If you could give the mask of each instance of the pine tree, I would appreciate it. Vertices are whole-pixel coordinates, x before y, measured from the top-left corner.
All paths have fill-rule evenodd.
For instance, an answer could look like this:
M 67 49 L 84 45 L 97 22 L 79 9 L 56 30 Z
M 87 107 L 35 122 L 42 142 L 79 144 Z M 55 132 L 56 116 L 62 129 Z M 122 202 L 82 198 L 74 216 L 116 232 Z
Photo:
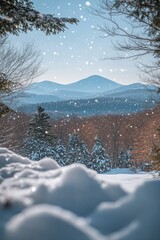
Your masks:
M 69 137 L 69 141 L 67 149 L 67 162 L 68 164 L 77 163 L 81 163 L 82 161 L 82 156 L 81 145 L 80 141 L 76 132 L 74 131 Z
M 60 166 L 64 166 L 66 165 L 67 157 L 66 153 L 66 149 L 61 140 L 59 139 L 56 146 L 55 150 L 56 154 L 55 158 L 58 163 Z
M 126 151 L 122 149 L 120 152 L 118 159 L 118 167 L 121 168 L 130 168 L 131 166 L 131 150 L 129 149 Z
M 67 163 L 69 164 L 76 163 L 80 163 L 85 165 L 90 168 L 91 168 L 92 163 L 91 162 L 91 156 L 88 149 L 86 144 L 78 138 L 78 136 L 76 132 L 75 131 L 70 135 L 69 140 L 69 142 L 67 150 Z
M 85 165 L 89 168 L 91 168 L 91 163 L 92 165 L 91 161 L 91 157 L 90 153 L 86 144 L 82 141 L 81 144 L 81 163 Z
M 126 167 L 132 167 L 132 157 L 133 159 L 132 152 L 132 148 L 130 148 L 132 147 L 128 148 L 126 155 L 127 155 Z
M 120 152 L 119 156 L 118 157 L 118 166 L 116 167 L 120 168 L 124 168 L 124 164 L 126 159 L 126 154 L 124 150 L 122 149 Z
M 32 120 L 30 121 L 29 126 L 29 130 L 27 134 L 28 135 L 26 140 L 25 141 L 23 149 L 24 149 L 25 153 L 30 159 L 35 160 L 39 160 L 44 157 L 53 157 L 54 159 L 55 153 L 53 145 L 54 140 L 53 142 L 54 137 L 53 136 L 50 132 L 51 130 L 51 126 L 48 121 L 49 117 L 44 111 L 44 107 L 43 109 L 40 105 L 37 110 L 37 112 Z
M 74 18 L 58 18 L 53 16 L 55 15 L 47 14 L 43 14 L 36 10 L 33 5 L 33 1 L 29 0 L 18 1 L 16 0 L 1 0 L 0 3 L 0 36 L 4 36 L 10 33 L 17 35 L 22 32 L 26 32 L 31 31 L 34 29 L 40 30 L 46 33 L 47 34 L 56 34 L 60 32 L 65 30 L 67 28 L 66 24 L 68 23 L 73 24 L 78 22 L 78 20 Z
M 108 154 L 106 154 L 106 152 L 99 138 L 97 137 L 96 136 L 94 147 L 93 145 L 92 155 L 91 153 L 92 157 L 92 169 L 96 170 L 99 173 L 101 173 L 109 171 L 111 167 L 111 162 L 109 158 Z

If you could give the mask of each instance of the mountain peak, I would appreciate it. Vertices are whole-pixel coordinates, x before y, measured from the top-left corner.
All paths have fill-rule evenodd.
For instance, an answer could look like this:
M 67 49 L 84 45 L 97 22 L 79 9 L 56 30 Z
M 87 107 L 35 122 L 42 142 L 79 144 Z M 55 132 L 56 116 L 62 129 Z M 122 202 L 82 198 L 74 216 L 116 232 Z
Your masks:
M 56 83 L 51 81 L 45 80 L 41 82 L 36 82 L 32 84 L 27 88 L 26 87 L 25 93 L 27 94 L 26 99 L 27 102 L 38 102 L 38 103 L 42 102 L 57 101 L 69 99 L 83 99 L 97 97 L 107 97 L 131 98 L 133 99 L 134 97 L 141 99 L 146 99 L 148 95 L 147 96 L 146 90 L 146 86 L 140 83 L 136 83 L 128 85 L 122 85 L 113 81 L 98 75 L 93 75 L 73 83 L 68 84 L 64 84 Z M 139 98 L 140 94 L 141 98 Z M 151 86 L 148 87 L 151 88 Z
M 27 92 L 33 93 L 44 94 L 54 94 L 55 91 L 63 90 L 68 91 L 91 93 L 98 93 L 106 91 L 106 92 L 109 91 L 113 90 L 121 86 L 122 85 L 113 81 L 98 75 L 93 75 L 73 83 L 68 84 L 64 84 L 56 83 L 51 81 L 45 80 L 41 82 L 36 82 L 32 84 L 31 85 L 27 90 Z
M 121 84 L 119 84 L 113 81 L 101 76 L 97 75 L 93 75 L 88 77 L 73 83 L 68 84 L 69 88 L 70 86 L 75 92 L 75 90 L 83 92 L 101 92 L 108 91 L 112 90 L 121 86 Z

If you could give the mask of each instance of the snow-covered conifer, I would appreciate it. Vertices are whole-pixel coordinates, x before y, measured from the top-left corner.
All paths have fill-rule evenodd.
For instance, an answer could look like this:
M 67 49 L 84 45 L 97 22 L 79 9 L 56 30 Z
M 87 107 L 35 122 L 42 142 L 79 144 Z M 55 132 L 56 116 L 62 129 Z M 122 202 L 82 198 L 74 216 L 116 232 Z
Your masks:
M 126 158 L 127 158 L 126 153 L 123 149 L 122 149 L 119 154 L 118 159 L 118 165 L 117 163 L 118 166 L 116 167 L 121 168 L 125 168 Z
M 48 121 L 49 117 L 47 113 L 44 112 L 44 107 L 43 109 L 40 105 L 37 110 L 37 112 L 32 120 L 30 121 L 29 126 L 29 130 L 27 134 L 27 138 L 25 141 L 24 145 L 23 150 L 26 156 L 33 160 L 38 160 L 44 157 L 54 157 L 55 155 L 54 146 L 53 148 L 54 139 L 53 135 L 51 133 L 51 126 Z
M 56 146 L 55 150 L 56 154 L 55 158 L 59 165 L 61 166 L 65 166 L 67 161 L 66 149 L 61 140 L 59 139 Z
M 111 167 L 111 161 L 102 144 L 99 138 L 97 137 L 96 137 L 91 156 L 92 156 L 92 169 L 96 170 L 99 173 L 101 173 L 109 171 Z
M 69 141 L 67 149 L 67 163 L 70 164 L 77 162 L 77 163 L 81 163 L 82 159 L 81 144 L 81 143 L 75 130 L 69 137 Z
M 125 150 L 122 149 L 120 152 L 118 159 L 118 167 L 121 168 L 130 168 L 131 166 L 131 149 Z
M 4 36 L 10 33 L 17 35 L 22 32 L 26 32 L 31 31 L 34 29 L 40 30 L 46 33 L 47 34 L 56 34 L 60 32 L 65 30 L 67 28 L 66 24 L 68 23 L 73 24 L 78 22 L 78 20 L 74 18 L 58 18 L 53 16 L 55 15 L 47 14 L 43 14 L 36 10 L 33 5 L 33 1 L 27 0 L 20 1 L 14 0 L 1 0 L 0 3 L 0 36 Z
M 81 144 L 81 163 L 86 165 L 87 167 L 91 168 L 91 163 L 92 165 L 91 161 L 91 157 L 90 153 L 86 144 L 82 141 Z

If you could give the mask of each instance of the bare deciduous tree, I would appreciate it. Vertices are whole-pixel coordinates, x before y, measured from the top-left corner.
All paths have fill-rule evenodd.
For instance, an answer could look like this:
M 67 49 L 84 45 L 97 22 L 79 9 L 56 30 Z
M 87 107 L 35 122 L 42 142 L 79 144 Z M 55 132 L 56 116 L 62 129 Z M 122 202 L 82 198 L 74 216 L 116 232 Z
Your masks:
M 1 55 L 0 62 L 0 89 L 1 97 L 7 96 L 23 89 L 40 73 L 40 66 L 41 60 L 39 52 L 33 44 L 27 44 L 23 46 L 23 47 L 19 49 L 14 47 L 10 44 L 6 38 L 0 38 L 0 57 Z
M 105 23 L 104 26 L 99 26 L 101 31 L 105 34 L 106 37 L 111 37 L 114 46 L 117 51 L 117 55 L 109 59 L 123 59 L 132 58 L 136 59 L 149 54 L 153 56 L 153 61 L 150 66 L 142 65 L 141 70 L 148 75 L 148 81 L 160 86 L 160 27 L 160 0 L 137 0 L 133 1 L 127 0 L 100 0 L 99 9 L 95 10 L 94 9 L 94 13 L 104 19 Z M 125 54 L 121 54 L 122 51 L 127 53 Z

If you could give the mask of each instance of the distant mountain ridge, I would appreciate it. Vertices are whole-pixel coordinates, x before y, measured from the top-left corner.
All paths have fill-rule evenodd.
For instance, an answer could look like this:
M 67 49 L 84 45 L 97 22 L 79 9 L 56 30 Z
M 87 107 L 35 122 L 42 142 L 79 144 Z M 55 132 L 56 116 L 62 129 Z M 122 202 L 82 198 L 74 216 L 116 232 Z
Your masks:
M 100 97 L 105 97 L 127 99 L 131 99 L 136 101 L 141 100 L 147 100 L 151 98 L 155 93 L 156 87 L 151 85 L 145 85 L 141 83 L 135 83 L 127 85 L 123 85 L 113 81 L 97 75 L 92 76 L 88 77 L 73 83 L 66 84 L 62 84 L 46 80 L 41 82 L 36 82 L 32 84 L 25 89 L 24 96 L 19 98 L 19 103 L 18 101 L 17 106 L 28 104 L 39 104 L 47 102 L 58 102 L 60 101 L 82 99 L 80 100 Z
M 157 97 L 156 88 L 154 85 L 147 85 L 140 83 L 135 83 L 127 85 L 123 85 L 110 80 L 100 76 L 94 75 L 76 82 L 68 84 L 61 84 L 49 81 L 45 81 L 33 83 L 26 89 L 23 97 L 19 98 L 19 103 L 15 106 L 15 110 L 31 113 L 31 114 L 35 112 L 38 105 L 42 105 L 49 114 L 50 116 L 57 117 L 80 116 L 82 117 L 87 116 L 99 115 L 114 114 L 129 114 L 134 113 L 148 109 L 154 108 L 157 105 L 153 98 Z
M 94 75 L 89 77 L 78 81 L 74 83 L 68 84 L 67 86 L 72 88 L 72 90 L 74 90 L 78 89 L 78 91 L 87 92 L 99 92 L 110 91 L 116 89 L 122 85 L 113 81 L 97 75 Z
M 49 81 L 44 81 L 31 84 L 26 90 L 26 92 L 31 93 L 40 94 L 44 94 L 48 93 L 49 94 L 54 93 L 61 90 L 66 91 L 73 91 L 80 92 L 91 93 L 95 92 L 95 93 L 99 92 L 110 91 L 116 89 L 122 85 L 113 81 L 97 75 L 94 75 L 89 77 L 78 81 L 73 83 L 65 84 L 61 84 Z

